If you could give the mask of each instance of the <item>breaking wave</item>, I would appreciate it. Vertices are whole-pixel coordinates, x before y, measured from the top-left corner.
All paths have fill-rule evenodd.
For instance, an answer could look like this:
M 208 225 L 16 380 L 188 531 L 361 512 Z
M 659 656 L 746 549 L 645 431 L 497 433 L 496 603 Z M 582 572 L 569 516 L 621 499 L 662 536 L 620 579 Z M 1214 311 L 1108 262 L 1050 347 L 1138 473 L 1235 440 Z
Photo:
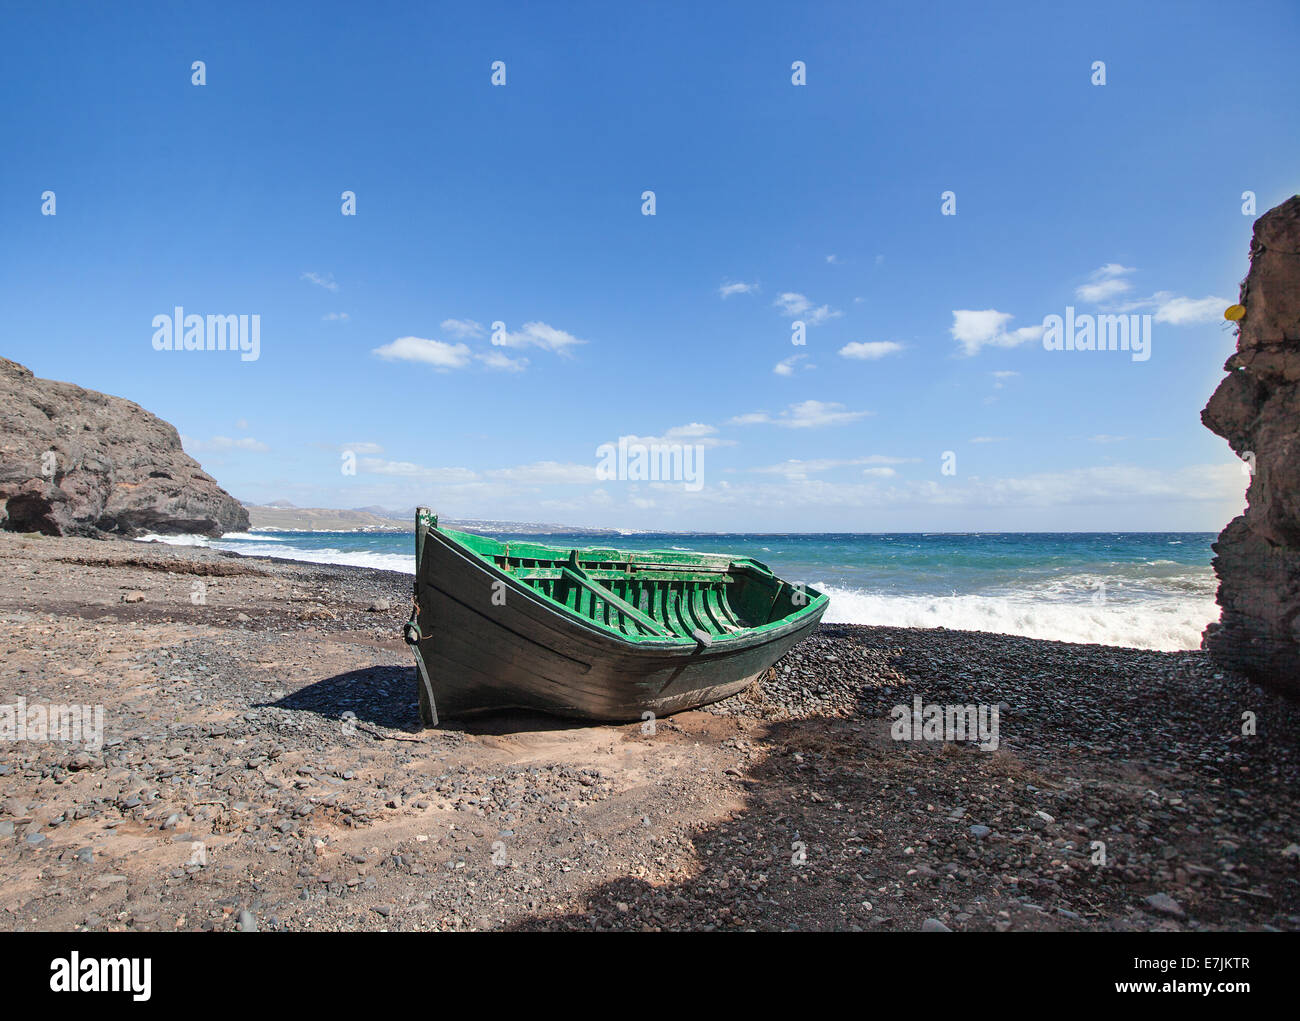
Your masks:
M 981 631 L 1060 641 L 1110 645 L 1166 651 L 1199 649 L 1202 629 L 1220 615 L 1213 594 L 1193 596 L 1171 594 L 1137 599 L 1115 599 L 1099 604 L 1084 600 L 1051 600 L 1029 590 L 998 595 L 966 594 L 945 595 L 886 595 L 833 587 L 823 588 L 832 599 L 825 618 L 826 622 Z

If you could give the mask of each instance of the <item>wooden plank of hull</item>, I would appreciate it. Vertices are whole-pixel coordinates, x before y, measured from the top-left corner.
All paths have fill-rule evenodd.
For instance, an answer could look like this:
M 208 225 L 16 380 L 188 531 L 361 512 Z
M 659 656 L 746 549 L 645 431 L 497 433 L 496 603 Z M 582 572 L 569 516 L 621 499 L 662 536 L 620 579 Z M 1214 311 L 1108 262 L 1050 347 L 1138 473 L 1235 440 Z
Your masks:
M 746 633 L 719 640 L 709 649 L 675 640 L 626 642 L 591 624 L 555 610 L 523 582 L 491 573 L 451 540 L 430 529 L 416 579 L 420 629 L 425 638 L 418 644 L 432 683 L 439 713 L 452 716 L 505 708 L 525 708 L 601 720 L 637 720 L 647 711 L 662 715 L 713 702 L 744 689 L 817 625 L 820 612 L 757 636 Z M 429 722 L 427 695 L 420 685 L 421 715 Z

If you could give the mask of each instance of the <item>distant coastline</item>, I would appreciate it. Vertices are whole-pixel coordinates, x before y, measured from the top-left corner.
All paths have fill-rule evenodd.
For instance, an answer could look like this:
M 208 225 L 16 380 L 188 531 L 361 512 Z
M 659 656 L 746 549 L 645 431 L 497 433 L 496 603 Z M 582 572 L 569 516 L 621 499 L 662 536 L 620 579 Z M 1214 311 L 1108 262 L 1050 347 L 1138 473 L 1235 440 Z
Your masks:
M 249 531 L 256 533 L 300 532 L 379 533 L 413 533 L 415 508 L 405 511 L 390 511 L 383 508 L 334 509 L 328 508 L 299 508 L 282 500 L 268 505 L 243 504 L 250 517 Z M 572 534 L 610 536 L 641 534 L 641 530 L 598 528 L 543 522 L 522 522 L 481 519 L 448 519 L 443 520 L 447 526 L 469 532 L 501 532 L 515 534 L 557 535 Z

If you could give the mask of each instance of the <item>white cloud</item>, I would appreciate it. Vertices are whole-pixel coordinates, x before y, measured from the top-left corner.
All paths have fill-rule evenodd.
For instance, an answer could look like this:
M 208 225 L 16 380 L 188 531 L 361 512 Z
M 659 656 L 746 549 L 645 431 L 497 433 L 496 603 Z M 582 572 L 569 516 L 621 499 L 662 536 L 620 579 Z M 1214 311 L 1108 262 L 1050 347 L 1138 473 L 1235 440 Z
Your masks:
M 886 465 L 901 464 L 920 459 L 872 455 L 864 458 L 840 459 L 819 459 L 807 460 L 791 459 L 778 464 L 751 468 L 749 472 L 759 474 L 779 475 L 792 480 L 806 479 L 810 475 L 819 474 L 839 468 L 866 465 Z M 864 469 L 864 474 L 896 474 L 892 468 L 885 467 L 877 469 Z
M 618 438 L 625 440 L 628 444 L 661 445 L 671 446 L 675 444 L 694 445 L 710 448 L 735 445 L 735 441 L 719 438 L 716 426 L 694 422 L 669 428 L 661 436 L 648 436 L 624 435 Z M 616 443 L 615 439 L 607 442 Z
M 899 351 L 903 350 L 903 345 L 892 341 L 884 342 L 879 341 L 875 342 L 852 342 L 843 346 L 838 352 L 842 357 L 860 360 L 874 360 Z
M 362 455 L 371 455 L 381 453 L 384 448 L 379 444 L 362 440 L 361 442 L 347 443 L 340 445 L 338 449 L 341 451 L 350 451 L 355 454 Z
M 513 493 L 517 486 L 592 484 L 598 481 L 594 464 L 565 463 L 546 461 L 478 472 L 464 467 L 431 467 L 410 462 L 362 457 L 357 465 L 362 473 L 386 476 L 432 484 L 467 487 L 471 491 L 505 495 Z
M 970 439 L 968 442 L 974 444 L 982 444 L 1004 442 L 1008 439 L 1007 437 L 989 436 L 977 436 Z
M 1004 327 L 1013 318 L 1012 314 L 1000 312 L 994 309 L 981 310 L 953 310 L 954 321 L 950 333 L 962 347 L 962 353 L 969 356 L 976 354 L 984 347 L 1013 347 L 1041 338 L 1044 329 L 1041 325 L 1025 327 L 1009 332 Z
M 204 441 L 182 435 L 182 447 L 189 452 L 217 452 L 233 450 L 240 450 L 254 452 L 264 452 L 270 450 L 269 445 L 251 437 L 234 438 L 223 436 L 213 436 L 210 440 Z
M 1080 300 L 1092 303 L 1104 302 L 1130 290 L 1131 286 L 1129 282 L 1123 279 L 1124 275 L 1134 272 L 1134 268 L 1115 263 L 1109 263 L 1097 269 L 1091 274 L 1088 282 L 1076 288 L 1076 297 Z
M 322 321 L 347 321 L 349 318 L 349 314 L 345 312 L 341 313 L 334 313 L 333 312 L 322 316 Z
M 721 298 L 725 299 L 735 294 L 750 294 L 759 292 L 759 285 L 756 283 L 751 284 L 742 282 L 727 282 L 720 286 L 719 291 Z
M 499 339 L 499 345 L 513 348 L 536 347 L 566 356 L 571 353 L 569 349 L 587 342 L 566 332 L 539 321 L 532 321 L 524 324 L 520 331 L 504 333 Z M 494 343 L 498 343 L 498 338 L 494 338 Z
M 1120 435 L 1100 434 L 1089 437 L 1091 442 L 1102 443 L 1114 443 L 1127 441 L 1129 437 Z
M 598 481 L 595 464 L 562 463 L 551 461 L 545 461 L 522 466 L 486 471 L 486 475 L 492 478 L 506 480 L 515 483 L 533 485 L 560 484 L 581 484 L 588 485 Z
M 794 375 L 794 367 L 799 361 L 807 358 L 807 354 L 799 353 L 783 360 L 775 365 L 773 370 L 775 374 L 788 377 Z
M 373 354 L 390 361 L 413 361 L 431 365 L 439 372 L 463 368 L 470 364 L 471 356 L 469 347 L 463 343 L 451 344 L 442 341 L 409 336 L 400 338 L 373 350 Z
M 947 509 L 967 516 L 972 510 L 995 509 L 1000 516 L 1032 509 L 1100 508 L 1120 511 L 1136 503 L 1161 505 L 1166 515 L 1176 505 L 1240 505 L 1244 485 L 1239 462 L 1229 464 L 1192 466 L 1168 471 L 1133 465 L 1107 465 L 1064 470 L 1010 478 L 967 476 L 942 482 L 898 479 L 883 484 L 874 476 L 859 481 L 839 482 L 804 474 L 752 483 L 729 485 L 723 483 L 707 486 L 697 498 L 736 511 L 758 507 L 787 514 L 803 510 L 819 514 L 841 507 L 858 515 L 864 507 L 897 508 L 915 518 L 917 510 Z
M 443 468 L 431 468 L 412 463 L 371 458 L 360 458 L 359 468 L 366 473 L 409 478 L 415 478 L 434 483 L 459 483 L 475 481 L 479 478 L 477 473 L 469 469 L 457 467 Z
M 451 318 L 445 320 L 439 325 L 443 333 L 462 339 L 469 337 L 483 337 L 485 328 L 478 322 L 471 320 L 463 320 Z
M 839 318 L 843 316 L 843 311 L 836 309 L 832 309 L 825 304 L 811 310 L 805 317 L 806 321 L 811 325 L 820 325 L 829 320 Z
M 527 358 L 512 359 L 501 351 L 493 350 L 482 353 L 477 353 L 473 356 L 482 362 L 490 369 L 512 372 L 522 372 L 529 363 Z
M 1229 300 L 1217 297 L 1208 297 L 1200 299 L 1192 299 L 1185 297 L 1172 297 L 1159 303 L 1154 316 L 1155 321 L 1177 325 L 1213 322 L 1222 319 L 1224 310 L 1231 304 Z
M 1237 496 L 1241 486 L 1240 466 L 1201 466 L 1164 472 L 1133 464 L 1084 468 L 1012 478 L 972 480 L 964 498 L 971 502 L 1000 506 L 1056 506 L 1072 504 L 1098 506 L 1139 498 L 1174 501 L 1204 501 Z M 960 490 L 955 487 L 952 495 L 962 498 Z
M 1170 291 L 1159 291 L 1148 297 L 1133 300 L 1115 307 L 1114 311 L 1123 314 L 1139 312 L 1154 312 L 1154 321 L 1175 325 L 1184 325 L 1216 322 L 1222 319 L 1223 312 L 1232 302 L 1227 299 L 1215 296 L 1196 299 L 1176 295 Z
M 773 304 L 791 319 L 802 319 L 811 325 L 820 325 L 828 320 L 841 317 L 843 312 L 824 305 L 814 307 L 807 297 L 795 292 L 783 292 Z
M 785 315 L 792 316 L 797 316 L 810 308 L 811 304 L 804 295 L 793 292 L 784 292 L 774 301 L 774 306 L 780 308 Z
M 873 414 L 869 411 L 847 411 L 840 403 L 809 400 L 791 405 L 784 411 L 774 417 L 765 412 L 756 412 L 737 416 L 730 420 L 731 425 L 772 424 L 788 428 L 810 428 L 847 424 Z
M 837 255 L 833 254 L 828 254 L 825 258 L 826 263 L 834 265 L 838 264 L 839 260 Z
M 231 440 L 225 437 L 218 436 L 213 438 L 212 444 L 217 447 L 228 446 L 237 449 L 258 452 L 268 451 L 270 448 L 268 444 L 250 437 L 243 437 Z
M 323 288 L 332 292 L 336 292 L 339 286 L 334 280 L 332 273 L 323 275 L 313 272 L 304 272 L 300 277 L 300 279 L 309 281 Z
M 862 474 L 866 476 L 877 477 L 893 477 L 897 475 L 896 469 L 888 467 L 880 467 L 876 468 L 870 468 L 864 469 Z

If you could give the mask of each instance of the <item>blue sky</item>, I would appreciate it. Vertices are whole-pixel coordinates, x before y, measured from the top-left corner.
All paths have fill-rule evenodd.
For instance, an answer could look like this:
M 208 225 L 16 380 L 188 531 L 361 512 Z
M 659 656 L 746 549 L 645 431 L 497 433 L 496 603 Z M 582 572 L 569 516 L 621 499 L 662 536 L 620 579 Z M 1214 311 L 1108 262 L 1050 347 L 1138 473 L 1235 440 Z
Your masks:
M 338 507 L 435 505 L 444 515 L 683 530 L 1218 530 L 1244 503 L 1241 464 L 1198 420 L 1234 342 L 1221 317 L 1246 269 L 1252 217 L 1242 213 L 1242 192 L 1254 191 L 1260 214 L 1297 191 L 1300 11 L 1294 3 L 1218 4 L 682 4 L 314 5 L 309 12 L 256 5 L 9 6 L 0 17 L 0 352 L 47 376 L 128 397 L 177 426 L 192 454 L 240 499 Z M 596 478 L 597 446 L 623 435 L 704 446 L 702 487 Z M 1066 308 L 1151 314 L 1151 353 L 1045 351 L 1035 329 Z M 260 315 L 260 355 L 154 350 L 152 319 L 181 305 L 188 313 Z M 791 320 L 807 323 L 805 346 L 791 344 Z M 356 216 L 340 215 L 343 191 L 356 193 Z M 43 192 L 56 193 L 56 216 L 41 215 Z M 941 215 L 943 192 L 956 193 L 956 216 Z M 807 85 L 791 84 L 793 61 L 805 62 Z M 1106 84 L 1092 85 L 1093 61 L 1105 61 Z M 642 215 L 644 190 L 655 191 L 655 216 Z M 496 60 L 506 62 L 506 85 L 490 82 Z M 344 450 L 356 455 L 356 475 L 341 471 Z

